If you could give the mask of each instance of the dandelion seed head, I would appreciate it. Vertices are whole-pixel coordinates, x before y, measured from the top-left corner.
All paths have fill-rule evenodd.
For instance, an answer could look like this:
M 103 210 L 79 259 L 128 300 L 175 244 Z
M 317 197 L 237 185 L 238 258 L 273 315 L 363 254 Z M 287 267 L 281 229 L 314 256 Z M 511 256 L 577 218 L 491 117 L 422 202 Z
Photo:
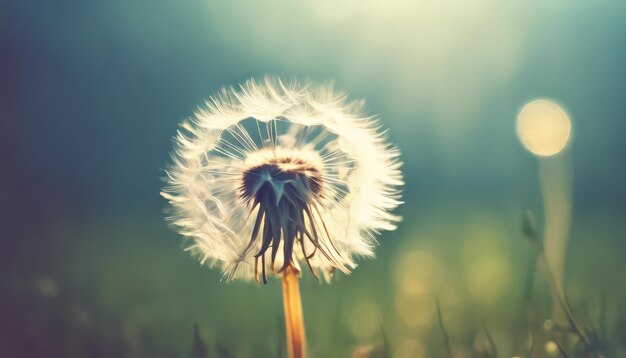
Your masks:
M 400 204 L 400 188 L 403 184 L 398 148 L 388 144 L 376 118 L 361 114 L 364 101 L 350 101 L 344 93 L 335 90 L 332 85 L 316 86 L 294 82 L 288 84 L 275 77 L 267 77 L 262 81 L 249 80 L 237 88 L 223 89 L 183 124 L 177 134 L 171 163 L 166 172 L 168 182 L 161 195 L 171 203 L 170 219 L 181 235 L 189 240 L 188 250 L 197 255 L 201 263 L 222 268 L 226 281 L 237 278 L 266 280 L 267 275 L 280 272 L 291 265 L 300 271 L 305 266 L 317 277 L 329 279 L 333 271 L 339 270 L 347 274 L 356 267 L 355 259 L 360 256 L 371 257 L 376 243 L 375 237 L 381 230 L 394 230 L 400 218 L 390 212 Z

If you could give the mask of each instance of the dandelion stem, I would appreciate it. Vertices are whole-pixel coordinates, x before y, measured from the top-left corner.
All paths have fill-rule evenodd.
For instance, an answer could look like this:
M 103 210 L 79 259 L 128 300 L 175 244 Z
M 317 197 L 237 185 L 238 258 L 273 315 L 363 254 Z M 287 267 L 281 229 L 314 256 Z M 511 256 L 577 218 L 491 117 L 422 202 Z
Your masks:
M 559 325 L 565 325 L 568 321 L 568 313 L 560 306 L 559 297 L 564 295 L 563 289 L 564 267 L 566 256 L 572 211 L 572 187 L 570 158 L 561 156 L 553 158 L 544 158 L 539 161 L 538 172 L 544 207 L 544 228 L 543 251 L 545 258 L 550 265 L 556 288 L 560 292 L 555 292 L 553 299 L 553 305 L 552 320 Z
M 306 357 L 306 342 L 304 324 L 299 287 L 298 271 L 293 266 L 289 265 L 283 270 L 282 284 L 283 298 L 285 317 L 288 354 L 289 358 L 302 358 Z

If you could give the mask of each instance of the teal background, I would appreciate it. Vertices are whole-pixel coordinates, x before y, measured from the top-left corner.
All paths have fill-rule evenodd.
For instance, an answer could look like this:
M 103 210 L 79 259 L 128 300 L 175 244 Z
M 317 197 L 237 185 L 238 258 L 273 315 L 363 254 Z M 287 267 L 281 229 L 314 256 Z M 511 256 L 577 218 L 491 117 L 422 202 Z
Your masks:
M 185 356 L 194 353 L 194 323 L 210 355 L 275 356 L 282 350 L 282 308 L 278 279 L 263 287 L 249 283 L 222 284 L 219 272 L 202 267 L 181 250 L 180 237 L 163 222 L 162 177 L 177 126 L 220 87 L 271 74 L 289 79 L 332 80 L 354 98 L 366 98 L 368 113 L 379 113 L 392 141 L 401 148 L 406 183 L 400 230 L 381 235 L 376 260 L 364 261 L 351 277 L 339 277 L 329 286 L 305 277 L 301 286 L 312 356 L 347 356 L 356 346 L 381 346 L 378 318 L 398 356 L 409 347 L 436 357 L 441 344 L 434 318 L 435 297 L 439 297 L 451 339 L 460 357 L 469 354 L 477 332 L 487 326 L 499 346 L 510 346 L 530 251 L 519 230 L 520 214 L 528 207 L 543 217 L 536 158 L 522 148 L 514 130 L 518 109 L 534 98 L 549 98 L 561 104 L 573 120 L 573 140 L 562 157 L 571 164 L 574 209 L 566 270 L 567 293 L 575 307 L 586 307 L 592 320 L 602 297 L 606 297 L 610 340 L 617 351 L 624 351 L 626 248 L 625 134 L 626 4 L 618 1 L 330 1 L 78 1 L 5 1 L 0 2 L 0 352 L 4 356 Z M 397 279 L 404 253 L 419 251 L 415 271 L 426 289 L 416 294 L 412 312 L 402 308 L 402 282 Z M 539 312 L 549 316 L 548 289 L 542 280 L 536 290 Z

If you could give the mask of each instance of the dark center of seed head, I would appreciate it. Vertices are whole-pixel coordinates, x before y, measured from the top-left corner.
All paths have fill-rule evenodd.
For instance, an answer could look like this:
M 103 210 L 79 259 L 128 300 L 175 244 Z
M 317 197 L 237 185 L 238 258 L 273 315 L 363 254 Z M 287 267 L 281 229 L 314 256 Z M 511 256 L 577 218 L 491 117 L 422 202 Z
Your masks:
M 274 163 L 264 164 L 250 168 L 243 173 L 241 189 L 242 197 L 247 200 L 253 200 L 255 203 L 262 204 L 267 201 L 269 205 L 272 201 L 277 206 L 283 199 L 290 200 L 304 201 L 306 204 L 312 199 L 320 194 L 322 188 L 320 171 L 318 169 L 302 162 L 283 162 L 281 163 Z
M 258 273 L 258 261 L 261 260 L 263 280 L 266 284 L 265 266 L 266 252 L 270 251 L 272 268 L 280 245 L 282 240 L 282 247 L 284 263 L 278 272 L 282 271 L 292 264 L 294 244 L 300 241 L 300 247 L 306 260 L 312 257 L 315 251 L 306 254 L 303 241 L 308 238 L 316 249 L 318 248 L 318 234 L 313 217 L 313 208 L 321 195 L 322 187 L 321 173 L 317 168 L 301 160 L 286 159 L 282 160 L 278 159 L 274 162 L 260 165 L 247 169 L 242 175 L 241 196 L 258 209 L 250 241 L 247 250 L 251 250 L 258 237 L 261 236 L 261 247 L 255 255 L 256 262 L 255 267 Z

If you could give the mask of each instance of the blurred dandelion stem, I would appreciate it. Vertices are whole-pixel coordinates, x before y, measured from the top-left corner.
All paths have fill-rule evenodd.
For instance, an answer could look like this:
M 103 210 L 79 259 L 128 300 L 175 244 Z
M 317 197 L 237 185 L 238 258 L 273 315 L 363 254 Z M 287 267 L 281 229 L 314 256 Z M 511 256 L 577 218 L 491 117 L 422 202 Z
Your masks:
M 306 342 L 304 324 L 300 294 L 298 272 L 293 266 L 288 265 L 283 272 L 282 283 L 283 298 L 285 318 L 288 354 L 289 358 L 301 358 L 306 357 Z
M 568 321 L 568 316 L 561 304 L 560 297 L 564 297 L 563 280 L 566 252 L 571 220 L 572 204 L 571 199 L 572 185 L 570 159 L 567 155 L 558 155 L 539 159 L 539 180 L 543 199 L 545 220 L 544 225 L 544 247 L 545 257 L 553 273 L 554 284 L 553 307 L 552 320 L 559 325 L 566 325 Z

